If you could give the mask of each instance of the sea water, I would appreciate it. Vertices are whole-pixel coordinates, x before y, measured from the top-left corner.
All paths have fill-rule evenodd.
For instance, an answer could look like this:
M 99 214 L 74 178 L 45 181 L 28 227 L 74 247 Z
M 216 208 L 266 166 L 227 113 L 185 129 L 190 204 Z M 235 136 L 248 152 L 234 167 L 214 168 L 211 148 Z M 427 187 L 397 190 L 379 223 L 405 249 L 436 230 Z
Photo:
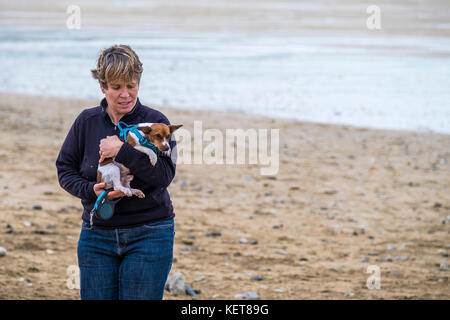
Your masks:
M 144 104 L 155 106 L 161 105 L 189 109 L 223 110 L 316 122 L 344 124 L 366 127 L 450 133 L 450 38 L 389 36 L 371 37 L 353 35 L 349 37 L 249 34 L 194 32 L 140 32 L 87 29 L 78 30 L 43 28 L 1 27 L 0 32 L 0 92 L 83 98 L 102 99 L 98 83 L 91 76 L 90 69 L 94 68 L 99 51 L 114 44 L 129 44 L 138 54 L 145 67 L 140 86 L 139 97 Z

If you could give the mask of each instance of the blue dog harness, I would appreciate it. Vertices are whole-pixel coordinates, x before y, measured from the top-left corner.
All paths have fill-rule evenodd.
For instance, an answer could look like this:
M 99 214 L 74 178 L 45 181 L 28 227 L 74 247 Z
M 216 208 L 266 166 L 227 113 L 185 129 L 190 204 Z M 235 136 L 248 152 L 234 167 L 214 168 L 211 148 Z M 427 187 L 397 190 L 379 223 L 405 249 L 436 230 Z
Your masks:
M 124 141 L 126 141 L 128 133 L 129 132 L 133 132 L 131 133 L 135 134 L 138 139 L 140 144 L 145 147 L 152 149 L 156 154 L 158 153 L 158 149 L 154 144 L 150 142 L 150 140 L 141 134 L 138 129 L 138 125 L 128 125 L 125 123 L 121 121 L 119 121 L 117 125 L 119 129 L 120 133 L 120 138 Z

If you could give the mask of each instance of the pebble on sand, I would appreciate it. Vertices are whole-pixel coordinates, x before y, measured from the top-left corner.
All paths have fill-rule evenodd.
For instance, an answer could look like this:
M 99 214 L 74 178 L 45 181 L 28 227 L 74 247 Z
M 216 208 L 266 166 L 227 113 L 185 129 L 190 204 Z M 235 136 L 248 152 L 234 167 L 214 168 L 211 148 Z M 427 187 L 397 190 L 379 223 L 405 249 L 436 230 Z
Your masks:
M 350 291 L 351 292 L 347 292 L 345 295 L 345 296 L 350 297 L 354 297 L 355 296 L 354 292 Z
M 235 298 L 240 299 L 244 298 L 245 299 L 259 299 L 259 295 L 255 292 L 251 291 L 241 294 L 237 294 L 236 293 Z
M 196 295 L 196 293 L 192 287 L 190 285 L 186 284 L 185 285 L 185 292 L 187 295 L 194 296 Z
M 199 277 L 194 280 L 196 281 L 201 281 L 205 279 L 205 276 L 201 275 L 203 276 L 199 276 Z
M 180 272 L 176 272 L 170 276 L 167 281 L 165 288 L 172 294 L 177 295 L 185 292 L 186 288 L 186 283 L 185 276 Z
M 212 232 L 208 233 L 203 233 L 204 236 L 209 237 L 218 237 L 222 236 L 222 234 L 220 230 L 213 230 Z
M 368 263 L 369 262 L 369 258 L 367 257 L 363 257 L 360 261 L 360 263 Z
M 402 256 L 398 256 L 393 259 L 396 261 L 406 261 L 409 259 L 406 257 Z

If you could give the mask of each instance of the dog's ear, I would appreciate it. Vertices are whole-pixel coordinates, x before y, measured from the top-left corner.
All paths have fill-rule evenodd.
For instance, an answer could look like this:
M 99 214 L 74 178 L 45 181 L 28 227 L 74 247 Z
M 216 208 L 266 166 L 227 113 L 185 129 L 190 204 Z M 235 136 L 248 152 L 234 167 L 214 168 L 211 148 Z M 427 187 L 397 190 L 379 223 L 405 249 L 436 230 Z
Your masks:
M 150 126 L 145 126 L 143 127 L 138 127 L 138 130 L 142 131 L 145 134 L 150 134 L 150 133 L 152 130 Z
M 182 124 L 180 125 L 169 125 L 170 133 L 172 133 L 182 126 Z

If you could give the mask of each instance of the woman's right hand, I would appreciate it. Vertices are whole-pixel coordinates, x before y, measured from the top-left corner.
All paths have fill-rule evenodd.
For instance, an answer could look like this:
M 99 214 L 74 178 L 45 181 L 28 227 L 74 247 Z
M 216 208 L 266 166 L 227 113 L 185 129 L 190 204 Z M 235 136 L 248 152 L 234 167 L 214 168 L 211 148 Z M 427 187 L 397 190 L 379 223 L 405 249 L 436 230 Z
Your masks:
M 126 196 L 126 194 L 119 190 L 114 190 L 110 192 L 109 192 L 107 196 L 107 199 L 110 200 L 121 197 Z M 93 187 L 95 193 L 97 197 L 105 190 L 106 184 L 107 183 L 104 182 L 96 184 Z

